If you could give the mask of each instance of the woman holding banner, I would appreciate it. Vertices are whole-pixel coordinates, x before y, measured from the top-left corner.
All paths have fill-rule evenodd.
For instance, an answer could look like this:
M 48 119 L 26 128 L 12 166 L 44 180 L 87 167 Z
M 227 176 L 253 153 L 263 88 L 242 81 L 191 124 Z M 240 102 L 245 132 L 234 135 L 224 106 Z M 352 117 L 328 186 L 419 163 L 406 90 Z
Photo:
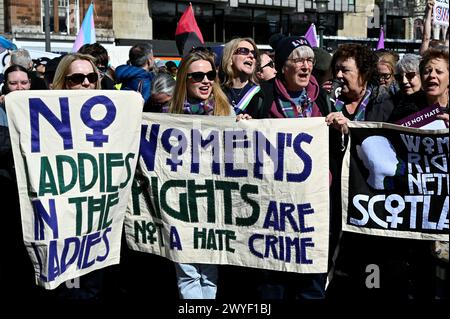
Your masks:
M 2 248 L 2 252 L 5 257 L 1 259 L 0 266 L 0 284 L 4 290 L 9 292 L 7 298 L 17 299 L 19 296 L 25 300 L 35 298 L 31 294 L 35 290 L 33 268 L 23 241 L 18 191 L 12 152 L 6 112 L 4 102 L 4 97 L 11 92 L 15 91 L 30 90 L 31 82 L 30 73 L 23 67 L 19 65 L 12 65 L 5 70 L 4 75 L 4 89 L 5 95 L 0 96 L 0 193 L 2 197 L 2 211 L 7 212 L 3 216 L 2 224 L 8 226 L 3 228 L 0 239 L 5 244 Z
M 99 77 L 99 73 L 92 56 L 79 53 L 72 53 L 64 56 L 61 60 L 56 70 L 52 90 L 89 90 L 101 88 Z M 66 282 L 55 289 L 56 298 L 63 300 L 81 300 L 98 301 L 102 298 L 104 278 L 104 269 L 100 269 Z
M 214 62 L 214 55 L 205 51 L 195 50 L 182 59 L 177 75 L 177 79 L 172 101 L 169 106 L 168 112 L 178 114 L 208 115 L 219 116 L 235 116 L 234 110 L 229 104 L 227 98 L 221 89 L 218 80 Z M 177 282 L 180 296 L 183 299 L 215 299 L 217 290 L 218 266 L 211 264 L 196 264 L 176 263 Z

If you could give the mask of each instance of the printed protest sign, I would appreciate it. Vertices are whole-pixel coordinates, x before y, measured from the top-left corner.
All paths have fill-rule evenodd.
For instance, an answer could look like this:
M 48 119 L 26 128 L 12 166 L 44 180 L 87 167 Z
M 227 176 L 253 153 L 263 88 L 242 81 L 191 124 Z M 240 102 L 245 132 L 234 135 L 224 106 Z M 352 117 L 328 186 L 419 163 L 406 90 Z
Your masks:
M 432 240 L 448 240 L 449 230 L 448 210 L 449 200 L 448 160 L 449 156 L 449 144 L 448 129 L 440 130 L 428 130 L 408 128 L 384 123 L 350 123 L 350 143 L 344 158 L 342 177 L 343 230 L 367 234 L 392 237 Z
M 24 242 L 35 268 L 37 284 L 52 290 L 64 281 L 119 262 L 120 242 L 124 215 L 137 163 L 143 101 L 138 93 L 125 91 L 67 90 L 63 91 L 15 91 L 5 97 L 19 191 Z
M 447 27 L 449 26 L 449 5 L 448 0 L 435 0 L 435 3 L 433 9 L 433 24 L 436 25 L 441 25 Z
M 182 263 L 227 264 L 293 272 L 322 273 L 327 271 L 329 210 L 328 129 L 323 118 L 305 119 L 244 120 L 236 123 L 234 117 L 157 114 L 144 114 L 139 162 L 125 221 L 125 228 L 128 244 L 132 249 L 157 254 Z
M 447 128 L 445 121 L 441 119 L 437 118 L 437 115 L 441 114 L 441 108 L 438 103 L 437 105 L 433 105 L 425 108 L 402 119 L 395 123 L 407 127 L 419 128 L 428 129 L 443 129 Z

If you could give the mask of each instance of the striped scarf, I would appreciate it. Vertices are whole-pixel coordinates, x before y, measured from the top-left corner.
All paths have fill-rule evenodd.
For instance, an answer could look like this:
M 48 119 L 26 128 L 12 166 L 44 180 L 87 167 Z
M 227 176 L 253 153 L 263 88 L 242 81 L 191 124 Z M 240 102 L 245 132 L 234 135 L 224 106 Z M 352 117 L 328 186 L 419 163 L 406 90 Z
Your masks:
M 358 106 L 357 111 L 356 115 L 355 113 L 354 121 L 364 121 L 365 119 L 365 114 L 366 108 L 370 100 L 371 93 L 372 93 L 371 89 L 368 88 L 362 100 Z M 335 103 L 335 107 L 338 112 L 342 112 L 342 110 L 345 106 L 345 102 L 337 98 Z
M 205 115 L 213 115 L 214 107 L 214 101 L 215 100 L 211 99 L 210 100 L 199 102 L 201 103 L 191 103 L 186 100 L 184 103 L 183 108 L 183 114 Z M 168 113 L 169 111 L 169 106 L 164 106 L 162 110 L 162 113 Z
M 276 86 L 275 87 L 278 97 L 276 101 L 279 107 L 286 118 L 303 118 L 312 116 L 313 108 L 313 103 L 307 94 L 306 89 L 303 89 L 299 98 L 298 105 L 292 100 L 284 87 L 278 79 L 275 82 Z

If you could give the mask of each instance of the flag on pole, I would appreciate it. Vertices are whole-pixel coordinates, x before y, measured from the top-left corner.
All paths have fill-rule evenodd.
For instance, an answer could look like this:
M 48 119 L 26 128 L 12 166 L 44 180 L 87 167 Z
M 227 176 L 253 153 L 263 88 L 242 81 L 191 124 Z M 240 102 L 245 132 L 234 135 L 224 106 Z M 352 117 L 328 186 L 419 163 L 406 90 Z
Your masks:
M 307 39 L 311 46 L 312 47 L 318 47 L 317 36 L 316 28 L 314 23 L 311 23 L 310 27 L 309 28 L 305 34 L 305 38 Z
M 17 46 L 9 40 L 6 38 L 2 36 L 0 36 L 0 53 L 4 52 L 6 50 L 16 50 L 17 48 Z
M 380 31 L 379 39 L 377 44 L 377 48 L 376 49 L 378 50 L 386 48 L 384 46 L 384 30 L 383 26 L 381 26 Z
M 93 10 L 94 12 L 94 4 L 92 1 L 86 13 L 72 49 L 72 52 L 77 52 L 79 48 L 85 44 L 91 44 L 96 42 L 94 19 Z
M 179 54 L 183 56 L 187 54 L 193 48 L 204 44 L 203 36 L 198 26 L 195 18 L 193 8 L 191 3 L 186 9 L 180 19 L 177 26 L 175 34 L 175 38 Z

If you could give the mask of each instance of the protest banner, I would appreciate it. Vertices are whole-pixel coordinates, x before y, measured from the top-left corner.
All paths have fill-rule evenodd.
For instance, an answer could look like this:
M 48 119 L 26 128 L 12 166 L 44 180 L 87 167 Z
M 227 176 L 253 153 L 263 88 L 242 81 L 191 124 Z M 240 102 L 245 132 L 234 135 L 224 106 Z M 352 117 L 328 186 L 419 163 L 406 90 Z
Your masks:
M 435 0 L 435 3 L 433 9 L 433 25 L 441 25 L 445 27 L 449 27 L 449 5 L 448 0 Z
M 425 108 L 406 117 L 396 122 L 395 124 L 401 125 L 406 127 L 410 127 L 428 129 L 443 129 L 448 128 L 444 120 L 438 118 L 437 115 L 442 114 L 442 108 L 437 104 Z
M 448 240 L 449 230 L 448 212 L 449 196 L 448 164 L 449 152 L 449 144 L 448 129 L 436 130 L 427 130 L 416 128 L 409 128 L 391 124 L 364 122 L 350 122 L 350 144 L 344 157 L 342 176 L 342 206 L 343 210 L 342 229 L 348 231 L 381 236 L 429 240 Z
M 205 116 L 161 114 L 145 114 L 143 118 L 140 157 L 125 220 L 125 229 L 128 246 L 135 250 L 157 254 L 181 263 L 225 264 L 292 272 L 313 273 L 327 272 L 329 209 L 328 129 L 323 118 L 305 119 L 284 119 L 235 121 L 234 117 Z
M 49 91 L 15 91 L 5 97 L 19 192 L 23 235 L 24 242 L 35 269 L 36 282 L 47 289 L 53 289 L 66 280 L 74 278 L 100 268 L 119 263 L 120 255 L 120 242 L 124 216 L 137 162 L 143 101 L 139 93 L 124 91 L 76 90 Z

